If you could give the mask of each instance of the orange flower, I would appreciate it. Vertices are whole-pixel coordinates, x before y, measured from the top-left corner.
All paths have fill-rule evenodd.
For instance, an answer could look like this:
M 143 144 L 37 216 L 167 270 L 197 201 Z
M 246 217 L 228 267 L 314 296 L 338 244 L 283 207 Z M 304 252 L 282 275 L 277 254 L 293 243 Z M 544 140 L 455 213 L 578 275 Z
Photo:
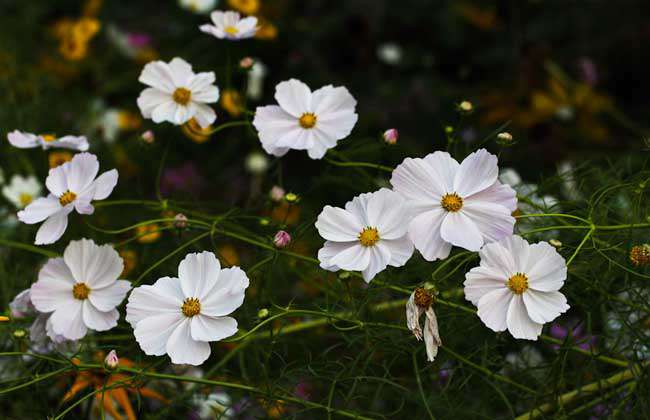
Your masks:
M 137 263 L 137 253 L 132 250 L 120 250 L 118 253 L 123 260 L 124 264 L 123 270 L 120 276 L 125 277 L 136 267 Z
M 193 118 L 186 123 L 181 126 L 182 132 L 190 139 L 194 142 L 198 144 L 206 142 L 210 138 L 210 134 L 213 128 L 209 126 L 205 128 L 201 128 L 197 121 Z
M 266 40 L 272 40 L 277 38 L 278 34 L 278 29 L 273 23 L 266 19 L 262 17 L 258 16 L 258 25 L 259 27 L 255 35 L 255 39 Z
M 88 44 L 93 37 L 99 32 L 101 25 L 98 20 L 90 17 L 83 17 L 77 20 L 63 19 L 58 21 L 53 28 L 53 35 L 60 40 L 59 51 L 64 58 L 71 61 L 77 61 L 82 59 L 86 56 Z
M 49 167 L 54 168 L 62 164 L 71 160 L 73 156 L 72 152 L 62 151 L 49 152 L 48 157 Z
M 137 420 L 133 407 L 129 399 L 129 393 L 142 397 L 158 400 L 164 402 L 168 401 L 161 394 L 147 387 L 141 387 L 136 384 L 136 379 L 130 375 L 119 373 L 115 373 L 108 375 L 105 370 L 85 370 L 76 374 L 75 381 L 63 397 L 63 402 L 67 402 L 83 390 L 90 387 L 99 392 L 94 395 L 96 403 L 103 407 L 104 411 L 109 414 L 116 420 L 122 420 L 124 417 L 121 413 L 122 411 L 128 420 Z M 127 367 L 131 367 L 135 364 L 128 359 L 120 358 L 118 366 Z M 104 357 L 103 351 L 96 355 L 98 360 L 103 361 Z M 80 364 L 79 359 L 73 359 L 73 363 L 77 365 Z
M 238 254 L 235 248 L 232 245 L 226 244 L 217 248 L 217 254 L 221 263 L 225 267 L 236 266 L 240 264 L 240 259 Z
M 152 243 L 157 241 L 161 237 L 161 233 L 160 229 L 158 225 L 154 223 L 155 224 L 150 224 L 136 227 L 136 231 L 137 241 L 141 243 Z
M 236 10 L 244 14 L 250 15 L 254 14 L 258 12 L 260 8 L 260 0 L 228 0 L 228 4 L 231 8 Z
M 220 104 L 223 109 L 230 115 L 235 118 L 241 115 L 244 109 L 242 98 L 239 92 L 233 89 L 224 89 L 221 94 Z

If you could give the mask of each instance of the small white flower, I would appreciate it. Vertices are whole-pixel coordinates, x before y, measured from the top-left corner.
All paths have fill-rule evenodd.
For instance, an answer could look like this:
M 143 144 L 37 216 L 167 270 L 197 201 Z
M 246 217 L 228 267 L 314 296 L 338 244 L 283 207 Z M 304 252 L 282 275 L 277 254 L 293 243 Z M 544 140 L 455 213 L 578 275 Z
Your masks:
M 145 89 L 136 100 L 144 118 L 151 118 L 154 122 L 159 123 L 166 121 L 176 125 L 182 125 L 194 117 L 202 128 L 206 128 L 216 120 L 216 112 L 206 104 L 217 102 L 219 98 L 219 88 L 214 85 L 215 79 L 215 72 L 194 73 L 191 65 L 184 60 L 176 57 L 169 64 L 162 61 L 154 61 L 146 64 L 138 80 L 151 87 Z
M 35 241 L 37 245 L 54 243 L 61 237 L 67 228 L 68 214 L 75 210 L 81 214 L 91 214 L 95 211 L 91 202 L 95 200 L 102 200 L 108 197 L 117 183 L 118 173 L 115 169 L 105 172 L 95 179 L 99 169 L 99 163 L 95 155 L 87 153 L 82 153 L 74 156 L 72 160 L 50 170 L 46 181 L 46 185 L 50 193 L 47 197 L 37 199 L 31 203 L 23 210 L 18 212 L 19 220 L 27 224 L 34 224 L 45 220 L 37 232 Z
M 27 177 L 23 177 L 19 175 L 13 175 L 9 184 L 3 187 L 2 192 L 6 199 L 10 201 L 15 207 L 20 209 L 24 208 L 41 195 L 42 190 L 42 186 L 35 176 L 31 176 Z
M 110 245 L 97 246 L 92 240 L 83 239 L 76 241 L 71 241 L 65 250 L 63 257 L 49 259 L 39 273 L 38 281 L 31 286 L 31 301 L 38 311 L 51 314 L 49 319 L 53 333 L 62 335 L 69 340 L 77 340 L 85 336 L 88 329 L 99 331 L 106 331 L 116 326 L 119 314 L 116 308 L 124 299 L 130 288 L 129 281 L 117 279 L 123 270 L 123 260 Z
M 238 267 L 223 269 L 214 254 L 210 252 L 188 254 L 179 265 L 178 278 L 164 277 L 157 280 L 155 284 L 136 287 L 128 299 L 126 319 L 134 329 L 134 335 L 142 350 L 148 355 L 169 355 L 173 364 L 201 365 L 209 356 L 211 351 L 209 343 L 227 338 L 237 332 L 237 321 L 228 315 L 238 308 L 243 303 L 245 290 L 250 284 L 246 274 Z
M 200 30 L 216 37 L 220 39 L 237 40 L 249 38 L 253 37 L 257 31 L 258 18 L 251 16 L 241 19 L 239 12 L 227 11 L 213 11 L 210 16 L 214 25 L 206 24 L 200 26 Z
M 184 8 L 198 14 L 204 14 L 208 13 L 216 8 L 218 0 L 179 0 L 179 5 Z
M 258 152 L 253 152 L 246 157 L 245 163 L 245 167 L 247 171 L 253 174 L 258 175 L 262 174 L 268 169 L 269 165 L 269 161 L 266 155 Z
M 40 147 L 44 150 L 52 148 L 63 148 L 81 151 L 85 151 L 88 150 L 89 146 L 86 136 L 73 136 L 69 135 L 58 138 L 49 134 L 38 135 L 17 130 L 15 130 L 6 136 L 13 146 L 20 148 L 31 148 Z
M 406 306 L 407 327 L 414 335 L 418 341 L 424 339 L 427 356 L 428 361 L 433 362 L 438 352 L 438 349 L 442 344 L 439 334 L 437 318 L 432 306 L 433 300 L 433 296 L 430 292 L 423 288 L 417 288 L 410 296 Z M 419 320 L 422 314 L 426 314 L 426 319 L 424 333 L 421 328 Z
M 391 65 L 398 65 L 402 60 L 402 48 L 396 43 L 391 42 L 380 45 L 377 50 L 377 55 L 380 60 L 386 64 Z
M 252 67 L 248 72 L 247 91 L 247 96 L 253 100 L 259 100 L 262 96 L 263 92 L 264 80 L 268 71 L 266 65 L 256 59 Z
M 541 242 L 531 245 L 519 236 L 515 235 L 486 245 L 479 252 L 481 259 L 479 267 L 475 267 L 466 274 L 465 286 L 464 290 L 466 299 L 471 301 L 478 309 L 478 315 L 486 326 L 497 332 L 508 329 L 514 338 L 536 340 L 541 333 L 543 324 L 551 321 L 569 309 L 565 296 L 559 291 L 566 278 L 567 270 L 564 258 L 549 243 Z
M 348 136 L 357 122 L 358 116 L 355 111 L 356 101 L 345 87 L 335 87 L 329 85 L 312 92 L 308 86 L 296 79 L 279 83 L 276 87 L 275 98 L 279 105 L 263 106 L 256 109 L 255 117 L 253 123 L 258 132 L 263 147 L 267 152 L 276 156 L 282 156 L 287 153 L 289 149 L 302 150 L 307 150 L 309 157 L 313 159 L 321 159 L 329 148 L 335 147 L 338 141 Z
M 497 157 L 482 149 L 469 155 L 460 164 L 447 153 L 439 151 L 428 155 L 424 158 L 408 158 L 393 171 L 391 182 L 395 190 L 406 198 L 415 216 L 408 225 L 409 235 L 415 246 L 427 261 L 431 261 L 448 257 L 453 244 L 471 251 L 478 251 L 484 243 L 498 240 L 512 234 L 515 220 L 510 214 L 516 209 L 517 201 L 515 192 L 511 187 L 501 184 L 497 179 L 498 172 Z
M 404 222 L 407 214 L 405 203 L 401 196 L 390 190 L 384 188 L 375 192 L 362 194 L 345 204 L 345 209 L 326 205 L 315 223 L 320 235 L 327 241 L 318 253 L 321 268 L 332 271 L 343 270 L 361 271 L 366 282 L 370 282 L 377 274 L 388 266 L 400 267 L 406 263 L 413 253 L 413 245 L 407 235 L 407 226 Z

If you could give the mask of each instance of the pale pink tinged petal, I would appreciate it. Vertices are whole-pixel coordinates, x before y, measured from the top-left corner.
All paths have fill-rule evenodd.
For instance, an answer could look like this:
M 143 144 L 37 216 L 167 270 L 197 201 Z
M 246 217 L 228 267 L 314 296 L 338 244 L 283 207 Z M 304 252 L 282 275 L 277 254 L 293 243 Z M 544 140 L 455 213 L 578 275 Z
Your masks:
M 153 110 L 151 116 L 152 120 L 156 123 L 161 123 L 166 121 L 171 123 L 175 123 L 174 120 L 175 112 L 177 105 L 174 101 L 170 99 L 170 100 L 161 104 Z
M 33 305 L 40 312 L 52 312 L 59 309 L 65 309 L 74 299 L 72 292 L 72 284 L 64 280 L 51 278 L 40 280 L 31 286 L 30 292 Z
M 464 197 L 466 197 L 479 192 L 488 188 L 497 180 L 498 174 L 498 160 L 496 156 L 491 154 L 484 149 L 480 149 L 466 157 L 461 164 L 454 179 L 453 191 Z
M 525 270 L 529 267 L 529 257 L 535 257 L 530 254 L 530 246 L 526 240 L 517 235 L 514 235 L 503 238 L 499 243 L 509 252 L 513 259 L 515 272 L 527 274 L 529 273 Z
M 561 314 L 566 312 L 570 307 L 567 303 L 566 297 L 561 293 L 557 291 L 549 292 L 543 292 L 532 290 L 528 290 L 522 294 L 524 303 L 528 314 L 533 322 L 542 324 L 552 321 Z
M 507 279 L 515 273 L 516 273 L 516 268 L 514 260 L 510 250 L 505 248 L 502 244 L 502 241 L 497 243 L 490 243 L 485 245 L 479 252 L 481 259 L 480 265 L 482 266 L 499 272 L 503 280 Z
M 325 155 L 328 149 L 325 145 L 314 143 L 312 147 L 308 148 L 307 151 L 308 155 L 311 159 L 318 160 L 322 159 Z
M 463 206 L 462 212 L 474 222 L 483 236 L 486 242 L 494 242 L 511 235 L 514 230 L 515 218 L 511 216 L 511 212 L 506 208 L 498 204 L 494 204 L 489 202 L 466 200 Z
M 368 202 L 367 211 L 367 218 L 370 225 L 377 228 L 382 239 L 397 239 L 402 237 L 408 232 L 408 224 L 405 222 L 410 219 L 405 207 L 403 197 L 399 194 L 386 188 L 383 188 L 371 194 Z
M 72 285 L 76 282 L 72 273 L 62 257 L 57 257 L 55 258 L 50 258 L 38 273 L 38 277 L 39 281 L 64 281 L 69 285 L 69 289 L 72 290 Z
M 201 365 L 209 356 L 211 351 L 209 343 L 201 341 L 197 341 L 192 338 L 191 332 L 190 319 L 187 319 L 178 325 L 169 338 L 166 347 L 167 353 L 170 357 L 173 364 L 180 364 Z
M 101 174 L 94 182 L 94 193 L 93 200 L 102 200 L 108 197 L 112 192 L 118 181 L 119 175 L 116 169 L 112 169 Z
M 46 198 L 38 198 L 28 205 L 25 209 L 18 212 L 17 215 L 20 221 L 27 224 L 34 224 L 42 221 L 62 210 L 59 200 L 53 196 L 49 196 Z
M 120 280 L 109 286 L 97 289 L 92 287 L 91 293 L 88 295 L 88 299 L 99 311 L 109 311 L 120 305 L 126 296 L 126 295 L 131 288 L 130 282 L 125 280 Z
M 99 163 L 96 155 L 88 153 L 81 153 L 74 156 L 71 162 L 67 178 L 69 190 L 78 194 L 83 193 L 89 185 L 91 185 L 97 175 L 99 168 Z
M 224 12 L 219 10 L 214 10 L 216 11 L 211 12 L 210 17 L 213 23 L 218 26 L 222 24 L 225 16 L 224 17 Z
M 70 162 L 63 163 L 64 164 L 49 170 L 48 176 L 46 179 L 46 185 L 49 191 L 54 195 L 58 197 L 70 189 L 68 182 L 68 173 L 70 169 Z
M 211 317 L 200 314 L 191 318 L 191 335 L 193 340 L 206 342 L 215 341 L 219 341 L 233 335 L 237 332 L 237 322 L 234 318 L 228 317 Z
M 166 347 L 170 337 L 177 327 L 188 319 L 180 313 L 163 313 L 144 318 L 135 325 L 131 324 L 134 328 L 134 335 L 140 347 L 145 354 L 159 356 L 164 355 L 167 351 Z
M 126 320 L 133 326 L 145 318 L 155 316 L 159 314 L 175 314 L 180 316 L 184 297 L 180 285 L 180 281 L 176 278 L 165 277 L 160 279 L 153 285 L 146 285 L 135 288 L 130 295 L 128 301 L 126 308 Z
M 430 201 L 432 206 L 439 205 L 442 195 L 447 192 L 445 185 L 446 181 L 438 176 L 429 164 L 424 159 L 416 158 L 407 158 L 392 172 L 391 184 L 396 192 L 401 194 L 408 200 L 413 200 Z
M 333 257 L 330 261 L 330 263 L 339 267 L 344 270 L 357 271 L 361 271 L 366 269 L 370 262 L 370 252 L 368 248 L 357 243 L 356 245 L 350 247 Z
M 494 331 L 498 332 L 506 330 L 507 326 L 506 320 L 509 306 L 513 296 L 509 289 L 505 288 L 492 291 L 486 294 L 480 299 L 479 299 L 477 307 L 478 309 L 477 313 L 479 317 L 486 326 Z
M 517 196 L 515 190 L 507 184 L 501 184 L 498 180 L 494 184 L 486 189 L 465 198 L 464 200 L 468 202 L 471 201 L 480 201 L 498 204 L 506 208 L 511 212 L 515 211 L 517 208 Z
M 175 86 L 171 76 L 168 64 L 161 61 L 156 61 L 146 64 L 138 80 L 143 83 L 167 93 L 171 94 L 175 91 Z
M 42 245 L 54 243 L 63 235 L 67 227 L 68 221 L 68 215 L 72 210 L 73 206 L 69 205 L 62 209 L 47 218 L 37 231 L 35 242 L 36 245 Z
M 321 117 L 325 118 L 330 114 L 345 111 L 354 112 L 357 103 L 346 87 L 334 87 L 330 85 L 329 86 L 325 86 L 313 92 L 312 97 L 312 111 L 317 115 L 320 120 Z
M 22 132 L 18 130 L 15 130 L 7 135 L 8 140 L 13 147 L 24 148 L 31 148 L 38 147 L 40 144 L 38 137 L 34 134 Z
M 331 148 L 336 147 L 338 141 L 336 136 L 331 133 L 329 133 L 319 127 L 315 127 L 310 130 L 310 134 L 313 136 L 314 146 L 313 148 L 318 148 L 318 153 L 322 149 L 326 151 Z
M 205 128 L 209 127 L 213 123 L 216 121 L 217 117 L 216 112 L 210 106 L 203 104 L 195 103 L 196 115 L 195 113 L 194 117 L 201 128 Z
M 172 98 L 170 94 L 160 90 L 153 88 L 147 88 L 143 90 L 137 99 L 137 104 L 144 118 L 152 118 L 152 114 L 155 109 L 162 104 L 172 101 Z
M 225 32 L 221 29 L 209 24 L 204 24 L 199 26 L 200 31 L 211 35 L 216 37 L 222 40 L 225 36 Z
M 169 62 L 169 66 L 171 77 L 174 82 L 175 87 L 187 87 L 191 81 L 194 76 L 191 65 L 187 62 L 181 58 L 176 57 Z
M 117 321 L 119 318 L 119 312 L 115 309 L 105 312 L 100 311 L 92 305 L 89 301 L 85 300 L 82 305 L 82 315 L 84 324 L 90 329 L 98 331 L 106 331 L 111 329 L 117 325 Z
M 514 338 L 532 340 L 536 340 L 541 333 L 543 324 L 534 322 L 529 316 L 525 305 L 521 295 L 513 295 L 513 296 L 507 311 L 507 323 L 508 329 Z
M 427 163 L 430 168 L 433 180 L 435 181 L 437 190 L 442 191 L 442 194 L 447 193 L 455 192 L 454 187 L 454 180 L 461 165 L 447 152 L 437 151 L 424 157 L 423 160 Z
M 531 258 L 529 258 L 528 265 L 526 273 L 529 279 L 529 287 L 532 289 L 546 292 L 559 290 L 563 285 L 567 277 L 567 269 L 565 259 L 549 244 L 545 242 L 541 242 L 537 244 L 530 245 Z
M 452 244 L 466 249 L 472 251 L 478 251 L 484 243 L 483 237 L 480 231 L 474 222 L 460 210 L 459 212 L 448 212 L 443 221 L 440 230 L 441 237 L 446 241 Z
M 466 275 L 466 279 L 464 282 L 464 290 L 465 298 L 470 301 L 476 306 L 481 298 L 488 293 L 498 289 L 506 288 L 506 280 L 500 271 L 491 268 L 479 266 L 471 269 Z
M 358 237 L 364 227 L 361 221 L 354 215 L 350 212 L 340 208 L 327 205 L 323 209 L 317 219 L 315 226 L 322 237 L 327 240 L 342 242 L 358 241 Z
M 47 331 L 47 326 L 50 316 L 49 314 L 39 314 L 35 319 L 30 327 L 30 341 L 32 341 L 32 346 L 35 342 L 40 345 L 46 345 L 48 340 Z
M 391 254 L 391 258 L 388 264 L 395 267 L 400 267 L 404 265 L 411 257 L 414 251 L 414 246 L 411 240 L 410 240 L 406 234 L 404 237 L 398 239 L 390 240 L 382 240 L 381 242 L 390 249 Z
M 333 139 L 334 141 L 343 139 L 349 136 L 358 120 L 358 115 L 351 111 L 345 110 L 321 116 L 317 115 L 318 119 L 313 131 L 321 132 L 325 137 Z
M 356 196 L 345 204 L 345 210 L 354 216 L 359 220 L 362 226 L 365 227 L 370 226 L 370 222 L 367 216 L 368 210 L 367 210 L 370 197 L 372 196 L 372 193 L 363 193 L 357 196 Z
M 365 281 L 368 283 L 380 272 L 386 268 L 391 258 L 390 250 L 380 241 L 373 246 L 368 248 L 369 258 L 369 262 L 367 268 L 362 271 L 362 275 Z
M 279 83 L 276 87 L 275 99 L 282 108 L 285 111 L 297 118 L 300 118 L 303 113 L 311 111 L 311 92 L 308 86 L 299 80 L 291 79 L 290 80 Z
M 441 227 L 447 213 L 443 208 L 438 208 L 423 213 L 414 218 L 409 225 L 408 236 L 414 244 L 416 249 L 420 252 L 425 260 L 430 261 L 447 258 L 453 245 L 443 239 L 440 232 Z
M 88 139 L 84 136 L 72 136 L 70 135 L 59 138 L 55 141 L 51 143 L 45 143 L 51 147 L 57 147 L 64 148 L 81 151 L 86 151 L 89 147 Z
M 238 25 L 240 32 L 245 32 L 253 30 L 257 26 L 258 20 L 255 16 L 250 16 L 241 20 Z
M 87 328 L 83 321 L 82 310 L 82 301 L 72 298 L 64 308 L 58 309 L 52 313 L 50 320 L 54 334 L 63 335 L 66 339 L 73 340 L 77 340 L 83 338 L 86 334 Z
M 220 263 L 216 257 L 212 252 L 205 251 L 200 253 L 191 253 L 186 255 L 179 265 L 178 271 L 178 275 L 183 293 L 186 298 L 200 298 L 218 282 L 221 268 Z
M 217 317 L 228 315 L 241 306 L 244 301 L 245 293 L 249 283 L 248 276 L 238 267 L 233 267 L 222 270 L 219 276 L 219 280 L 214 287 L 206 292 L 199 300 L 201 303 L 201 315 Z
M 332 271 L 338 271 L 340 268 L 337 266 L 330 263 L 331 259 L 348 248 L 357 245 L 359 241 L 347 242 L 340 242 L 326 241 L 323 246 L 318 252 L 318 259 L 320 262 L 320 267 L 327 270 Z
M 89 200 L 84 200 L 76 199 L 74 202 L 74 207 L 76 211 L 80 214 L 89 215 L 94 213 L 94 207 L 90 202 Z
M 192 101 L 204 103 L 214 103 L 218 101 L 220 96 L 220 92 L 218 86 L 207 86 L 202 88 L 198 92 L 192 94 Z

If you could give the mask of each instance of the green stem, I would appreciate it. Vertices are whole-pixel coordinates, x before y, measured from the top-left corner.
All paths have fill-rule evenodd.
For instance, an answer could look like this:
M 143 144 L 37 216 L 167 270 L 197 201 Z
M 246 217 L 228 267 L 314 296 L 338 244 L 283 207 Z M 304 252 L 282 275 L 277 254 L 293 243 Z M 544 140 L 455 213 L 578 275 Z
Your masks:
M 6 239 L 0 238 L 0 245 L 8 246 L 9 247 L 28 251 L 48 257 L 57 257 L 58 255 L 57 253 L 31 245 L 18 242 Z

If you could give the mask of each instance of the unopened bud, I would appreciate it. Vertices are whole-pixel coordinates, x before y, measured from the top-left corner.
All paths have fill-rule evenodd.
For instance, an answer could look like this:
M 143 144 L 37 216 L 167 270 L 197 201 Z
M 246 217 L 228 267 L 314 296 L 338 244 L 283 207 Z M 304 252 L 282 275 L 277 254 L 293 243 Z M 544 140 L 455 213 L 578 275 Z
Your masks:
M 295 203 L 299 201 L 299 197 L 297 194 L 293 193 L 289 192 L 291 193 L 287 193 L 284 198 L 288 203 Z
M 276 234 L 273 241 L 274 245 L 278 248 L 284 248 L 289 245 L 290 241 L 291 243 L 291 238 L 290 234 L 285 231 L 281 230 L 276 233 Z
M 174 227 L 178 229 L 185 229 L 188 225 L 188 219 L 184 214 L 180 213 L 179 213 L 175 215 L 174 220 Z
M 148 131 L 143 132 L 141 136 L 141 138 L 144 142 L 148 144 L 152 144 L 155 140 L 155 136 L 153 132 L 150 130 L 146 130 Z
M 250 69 L 254 64 L 255 63 L 253 59 L 253 58 L 247 56 L 247 57 L 242 58 L 239 63 L 240 68 L 246 70 Z
M 260 218 L 259 223 L 262 226 L 268 226 L 270 224 L 270 220 L 268 218 L 262 217 L 264 218 Z
M 496 139 L 497 143 L 503 145 L 509 145 L 513 144 L 513 136 L 508 132 L 502 132 L 498 134 L 497 133 Z
M 467 101 L 463 101 L 459 104 L 458 105 L 458 110 L 462 113 L 468 114 L 472 112 L 474 109 L 473 105 L 471 102 Z
M 257 315 L 259 319 L 263 319 L 269 316 L 269 310 L 265 308 L 263 308 L 259 310 Z
M 280 202 L 284 198 L 286 193 L 285 190 L 281 187 L 276 185 L 272 187 L 269 193 L 269 195 L 272 201 L 276 202 Z
M 22 329 L 18 329 L 13 332 L 13 336 L 18 339 L 26 338 L 27 334 L 26 330 Z
M 396 144 L 398 140 L 399 136 L 398 130 L 394 128 L 393 128 L 386 130 L 383 134 L 383 138 L 386 143 L 392 145 Z
M 556 239 L 550 239 L 549 241 L 550 245 L 551 245 L 556 248 L 560 248 L 563 245 L 562 242 Z
M 116 369 L 117 368 L 119 363 L 119 359 L 115 350 L 111 350 L 105 358 L 104 360 L 104 364 L 107 369 L 112 370 Z

